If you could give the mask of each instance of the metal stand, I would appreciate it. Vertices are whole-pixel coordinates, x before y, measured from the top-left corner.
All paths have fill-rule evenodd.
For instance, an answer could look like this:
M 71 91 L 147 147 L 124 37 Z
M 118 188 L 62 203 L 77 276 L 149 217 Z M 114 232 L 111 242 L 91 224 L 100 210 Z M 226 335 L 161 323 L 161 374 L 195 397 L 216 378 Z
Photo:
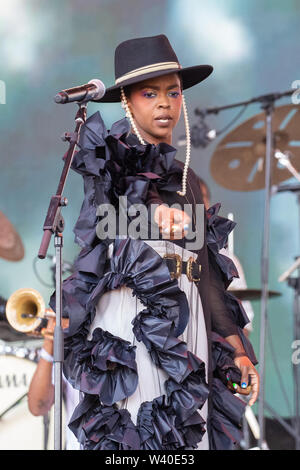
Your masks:
M 267 321 L 268 283 L 269 273 L 269 238 L 270 224 L 271 172 L 271 164 L 273 145 L 272 120 L 272 115 L 274 107 L 274 102 L 270 100 L 270 101 L 263 105 L 266 113 L 266 148 L 265 171 L 265 197 L 264 220 L 263 238 L 261 264 L 261 281 L 262 285 L 261 308 L 260 339 L 259 371 L 260 375 L 260 390 L 258 406 L 258 420 L 260 429 L 259 446 L 262 450 L 265 445 L 265 421 L 264 412 L 265 390 L 265 344 Z
M 47 414 L 43 416 L 43 420 L 44 436 L 44 450 L 48 450 L 48 446 L 49 430 L 49 415 L 47 412 Z
M 294 393 L 294 403 L 295 407 L 294 414 L 294 419 L 295 441 L 295 449 L 300 451 L 300 398 L 299 394 L 300 388 L 299 365 L 294 362 L 293 360 Z M 298 277 L 288 279 L 288 285 L 294 288 L 294 340 L 300 340 L 300 270 L 298 267 Z M 298 205 L 299 210 L 300 208 L 300 193 L 298 193 L 297 197 Z
M 54 352 L 53 356 L 54 370 L 55 397 L 54 401 L 55 405 L 54 412 L 54 450 L 62 450 L 62 373 L 62 369 L 64 357 L 64 344 L 63 331 L 61 323 L 62 313 L 62 285 L 61 262 L 62 256 L 63 238 L 61 233 L 57 233 L 55 237 L 56 268 L 56 325 L 54 331 Z
M 279 283 L 286 280 L 288 285 L 294 289 L 293 319 L 293 335 L 294 341 L 299 341 L 300 337 L 300 263 L 300 259 L 298 256 L 296 260 L 288 270 L 279 277 Z M 300 450 L 300 378 L 299 376 L 300 372 L 299 368 L 300 368 L 299 364 L 293 361 L 293 374 L 294 382 L 293 380 L 294 388 L 294 417 L 292 426 L 285 425 L 287 432 L 295 438 L 295 450 Z M 297 193 L 297 198 L 299 218 L 299 224 L 300 222 L 300 186 L 299 185 L 293 185 L 287 186 L 282 185 L 277 188 L 276 192 L 291 191 Z M 298 272 L 298 277 L 291 277 L 291 275 L 296 269 Z M 298 173 L 298 178 L 300 181 L 300 176 Z
M 286 92 L 263 95 L 250 100 L 226 106 L 214 108 L 208 108 L 204 110 L 195 109 L 195 114 L 201 116 L 208 114 L 216 114 L 220 111 L 227 109 L 243 106 L 255 103 L 261 103 L 266 115 L 266 147 L 265 170 L 265 195 L 264 214 L 263 237 L 261 260 L 261 279 L 262 285 L 261 308 L 260 341 L 259 368 L 260 378 L 260 389 L 258 407 L 258 419 L 260 430 L 259 447 L 262 451 L 268 448 L 265 439 L 265 419 L 264 415 L 265 401 L 265 345 L 267 322 L 268 282 L 269 274 L 269 243 L 270 221 L 271 178 L 271 164 L 273 156 L 273 144 L 272 117 L 275 101 L 283 97 L 292 95 L 294 91 L 290 90 Z
M 55 281 L 56 287 L 56 324 L 54 332 L 54 383 L 55 391 L 54 414 L 54 450 L 62 450 L 62 369 L 64 357 L 64 339 L 62 325 L 62 256 L 64 221 L 61 212 L 61 208 L 67 205 L 67 201 L 62 195 L 68 174 L 75 152 L 76 145 L 78 144 L 81 126 L 86 121 L 86 112 L 87 104 L 81 102 L 75 118 L 76 125 L 74 133 L 65 133 L 63 140 L 69 141 L 70 145 L 66 155 L 64 165 L 56 193 L 51 199 L 43 228 L 44 232 L 38 255 L 38 258 L 45 259 L 51 238 L 54 233 L 55 237 L 54 241 L 56 260 L 56 277 Z

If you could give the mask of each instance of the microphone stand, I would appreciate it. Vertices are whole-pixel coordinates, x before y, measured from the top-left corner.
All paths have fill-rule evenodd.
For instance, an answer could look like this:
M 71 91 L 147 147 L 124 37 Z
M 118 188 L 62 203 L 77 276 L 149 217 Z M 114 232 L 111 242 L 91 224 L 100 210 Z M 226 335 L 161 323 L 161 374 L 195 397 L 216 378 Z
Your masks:
M 219 107 L 209 108 L 204 109 L 196 108 L 194 111 L 197 116 L 203 117 L 208 114 L 217 114 L 221 111 L 234 108 L 256 103 L 259 102 L 274 101 L 279 99 L 283 97 L 292 95 L 296 90 L 288 90 L 288 91 L 259 96 L 246 101 L 236 103 Z
M 293 318 L 293 331 L 294 343 L 299 342 L 300 334 L 300 257 L 298 256 L 295 261 L 290 267 L 289 269 L 282 273 L 278 280 L 280 282 L 287 281 L 287 286 L 294 288 Z M 299 393 L 300 387 L 299 364 L 294 361 L 293 362 L 294 394 L 294 411 L 295 415 L 293 421 L 293 426 L 288 432 L 295 438 L 295 450 L 300 450 L 300 397 Z M 290 191 L 296 194 L 297 198 L 299 221 L 300 221 L 300 184 L 295 185 L 280 185 L 275 191 L 278 192 Z M 300 175 L 295 168 L 291 164 L 291 168 L 287 166 L 289 170 L 294 176 L 298 175 L 296 179 L 300 180 Z M 297 270 L 299 276 L 293 277 L 290 275 Z
M 270 221 L 271 180 L 271 165 L 273 146 L 272 115 L 273 115 L 275 97 L 268 96 L 262 107 L 265 109 L 266 117 L 266 148 L 265 171 L 265 195 L 264 218 L 261 269 L 261 280 L 262 284 L 261 307 L 260 340 L 259 372 L 260 374 L 260 389 L 258 407 L 258 420 L 260 431 L 258 444 L 260 449 L 265 450 L 267 447 L 265 439 L 265 418 L 264 414 L 265 396 L 265 345 L 267 321 L 268 321 L 267 313 L 268 291 L 269 267 L 269 243 Z
M 275 93 L 259 96 L 250 100 L 230 105 L 202 110 L 198 109 L 194 110 L 196 115 L 203 116 L 203 113 L 208 114 L 216 114 L 220 111 L 228 109 L 252 104 L 257 102 L 261 103 L 265 112 L 266 128 L 266 144 L 265 167 L 265 194 L 264 215 L 263 236 L 261 262 L 261 280 L 262 284 L 261 307 L 260 340 L 259 371 L 260 373 L 260 387 L 258 407 L 258 420 L 260 429 L 259 442 L 259 447 L 262 451 L 268 449 L 265 437 L 265 419 L 264 415 L 265 399 L 265 348 L 267 317 L 268 288 L 269 268 L 269 242 L 270 220 L 271 179 L 271 162 L 273 154 L 273 142 L 272 119 L 275 101 L 283 97 L 292 95 L 295 90 L 290 90 L 282 93 Z
M 71 164 L 75 153 L 77 143 L 78 145 L 81 126 L 85 123 L 87 106 L 87 102 L 78 102 L 79 107 L 75 119 L 76 125 L 74 133 L 65 133 L 62 139 L 69 142 L 69 148 L 66 155 L 63 168 L 56 193 L 51 199 L 49 205 L 48 210 L 43 227 L 44 232 L 38 255 L 39 259 L 45 259 L 52 235 L 54 235 L 54 241 L 56 261 L 56 274 L 55 278 L 56 294 L 56 325 L 54 331 L 54 385 L 55 389 L 54 406 L 54 450 L 62 450 L 62 369 L 64 357 L 64 339 L 62 325 L 62 254 L 63 240 L 64 220 L 61 213 L 62 207 L 66 206 L 68 202 L 63 196 L 63 192 Z
M 294 344 L 296 344 L 300 337 L 300 267 L 299 269 L 300 261 L 299 256 L 297 260 L 289 270 L 289 274 L 290 274 L 297 269 L 298 273 L 297 277 L 284 276 L 284 280 L 287 280 L 287 286 L 294 288 L 293 321 L 293 330 Z M 295 438 L 295 450 L 300 450 L 300 405 L 299 392 L 300 388 L 299 365 L 296 361 L 292 361 L 293 376 L 294 380 L 293 382 L 294 388 L 294 414 L 292 430 L 288 432 Z M 300 205 L 300 191 L 297 195 L 298 203 Z

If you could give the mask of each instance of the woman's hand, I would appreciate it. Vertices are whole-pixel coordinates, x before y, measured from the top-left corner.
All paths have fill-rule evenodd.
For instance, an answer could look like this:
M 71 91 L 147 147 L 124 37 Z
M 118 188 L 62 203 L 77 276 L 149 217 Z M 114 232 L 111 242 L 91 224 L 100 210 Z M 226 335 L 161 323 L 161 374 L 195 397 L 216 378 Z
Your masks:
M 185 212 L 175 208 L 170 208 L 167 206 L 162 204 L 157 207 L 154 213 L 154 220 L 158 225 L 163 236 L 163 238 L 170 239 L 180 239 L 184 237 L 188 233 L 188 229 L 191 219 Z
M 258 397 L 259 391 L 259 376 L 257 371 L 254 366 L 250 360 L 247 356 L 243 356 L 234 358 L 235 365 L 240 369 L 241 373 L 241 386 L 238 385 L 234 392 L 244 395 L 249 395 L 251 391 L 253 393 L 249 402 L 249 406 L 252 406 L 256 401 Z M 251 387 L 248 387 L 248 379 L 250 375 L 251 381 Z

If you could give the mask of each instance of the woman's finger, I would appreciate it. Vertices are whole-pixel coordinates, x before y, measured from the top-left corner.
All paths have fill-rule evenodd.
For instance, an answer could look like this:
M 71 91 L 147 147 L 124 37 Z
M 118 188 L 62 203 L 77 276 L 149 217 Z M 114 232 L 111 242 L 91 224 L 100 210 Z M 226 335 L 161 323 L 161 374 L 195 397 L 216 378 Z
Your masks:
M 249 386 L 245 389 L 241 388 L 238 384 L 234 383 L 230 383 L 232 384 L 229 384 L 229 388 L 235 393 L 239 393 L 238 394 L 247 396 L 248 395 L 251 393 L 252 388 L 253 387 Z
M 187 215 L 184 211 L 176 210 L 174 208 L 174 222 L 183 226 L 185 224 L 189 224 L 191 220 L 188 214 Z
M 249 368 L 246 366 L 242 366 L 241 369 L 241 382 L 240 380 L 241 387 L 242 389 L 246 389 L 248 386 L 248 382 Z
M 251 398 L 249 402 L 249 406 L 252 406 L 256 401 L 258 397 L 259 393 L 259 376 L 256 370 L 257 369 L 254 369 L 250 371 L 251 382 L 252 388 L 252 394 Z
M 169 239 L 180 239 L 186 235 L 187 235 L 189 229 L 190 217 L 185 212 L 175 208 L 161 207 L 160 206 L 160 210 L 155 214 L 155 222 L 159 225 L 163 238 Z

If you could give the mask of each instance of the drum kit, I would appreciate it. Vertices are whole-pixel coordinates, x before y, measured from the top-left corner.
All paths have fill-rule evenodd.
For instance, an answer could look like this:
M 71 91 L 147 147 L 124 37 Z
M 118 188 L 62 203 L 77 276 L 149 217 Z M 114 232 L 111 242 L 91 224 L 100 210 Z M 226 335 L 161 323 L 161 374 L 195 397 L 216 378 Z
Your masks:
M 261 265 L 261 282 L 262 288 L 233 289 L 229 290 L 241 301 L 261 300 L 260 345 L 259 369 L 260 377 L 260 395 L 258 403 L 258 423 L 249 406 L 245 415 L 254 436 L 258 442 L 258 449 L 269 449 L 265 437 L 264 411 L 266 408 L 294 439 L 296 449 L 300 449 L 300 386 L 299 367 L 293 364 L 294 392 L 294 415 L 292 425 L 288 425 L 265 401 L 264 392 L 265 368 L 265 340 L 267 324 L 267 300 L 283 295 L 279 292 L 268 289 L 270 209 L 270 200 L 273 195 L 280 192 L 289 191 L 295 193 L 298 197 L 297 201 L 300 209 L 300 107 L 296 104 L 290 104 L 276 107 L 275 102 L 279 99 L 292 95 L 292 91 L 286 92 L 262 96 L 245 102 L 217 108 L 209 108 L 205 110 L 196 109 L 194 113 L 200 117 L 200 126 L 198 134 L 202 139 L 200 144 L 204 147 L 219 134 L 216 130 L 210 130 L 203 119 L 209 114 L 217 114 L 223 110 L 242 106 L 246 107 L 252 103 L 259 103 L 264 111 L 252 117 L 236 127 L 230 132 L 217 144 L 210 161 L 210 170 L 215 181 L 221 186 L 232 191 L 246 191 L 265 190 L 265 203 Z M 285 281 L 295 290 L 294 312 L 294 340 L 300 340 L 300 277 L 291 277 L 292 273 L 296 272 L 300 273 L 300 257 L 297 257 L 295 262 L 277 281 Z M 293 176 L 298 180 L 297 184 L 281 184 Z M 244 448 L 249 448 L 249 432 L 247 441 Z M 299 225 L 294 228 L 299 231 Z
M 19 289 L 10 296 L 8 300 L 0 296 L 0 450 L 45 450 L 54 448 L 53 415 L 53 407 L 48 416 L 35 416 L 30 413 L 27 402 L 27 396 L 30 383 L 36 369 L 39 355 L 40 340 L 37 338 L 43 338 L 37 333 L 29 334 L 35 331 L 47 315 L 43 299 L 41 295 L 33 289 Z M 12 224 L 4 214 L 0 211 L 0 258 L 14 262 L 22 260 L 24 256 L 24 248 L 21 238 Z M 21 313 L 26 310 L 26 315 Z
M 265 184 L 266 129 L 265 112 L 258 114 L 239 125 L 219 142 L 210 160 L 210 171 L 215 181 L 223 187 L 232 191 L 252 191 L 264 189 Z M 289 159 L 300 178 L 300 106 L 292 105 L 284 105 L 274 109 L 273 116 L 273 148 Z M 282 165 L 274 158 L 271 165 L 272 184 L 274 192 L 289 191 L 300 191 L 300 185 L 277 186 L 292 176 L 291 171 Z M 261 299 L 262 289 L 229 289 L 240 301 L 252 301 Z M 230 108 L 230 106 L 221 108 L 212 108 L 204 111 L 204 114 L 217 113 L 221 109 Z M 281 296 L 281 292 L 268 290 L 268 298 Z M 197 114 L 204 115 L 197 110 Z

